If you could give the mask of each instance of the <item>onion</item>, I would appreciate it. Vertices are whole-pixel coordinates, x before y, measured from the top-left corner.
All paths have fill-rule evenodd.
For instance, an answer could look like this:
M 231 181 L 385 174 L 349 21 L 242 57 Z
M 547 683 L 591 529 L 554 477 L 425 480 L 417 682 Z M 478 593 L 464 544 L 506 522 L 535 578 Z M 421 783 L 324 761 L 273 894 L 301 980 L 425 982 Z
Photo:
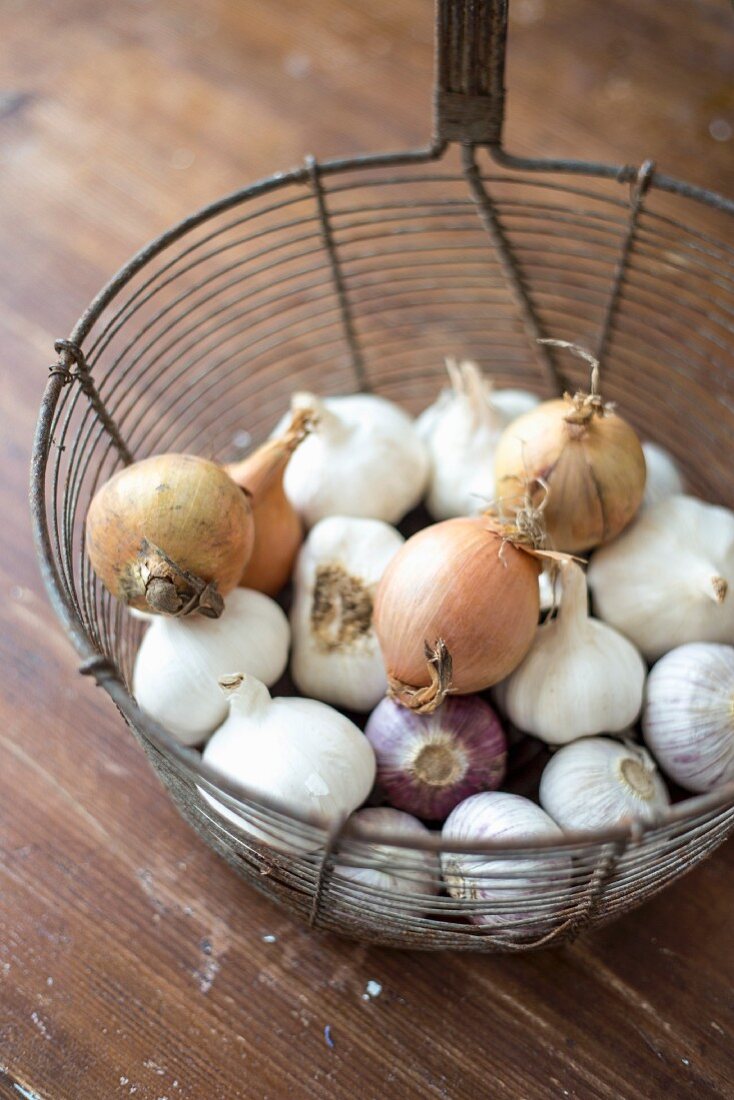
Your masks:
M 388 693 L 404 705 L 420 712 L 430 712 L 440 705 L 447 693 L 464 694 L 481 691 L 507 676 L 520 663 L 532 644 L 539 614 L 539 561 L 519 543 L 512 542 L 496 520 L 486 516 L 447 520 L 418 532 L 395 554 L 377 589 L 373 621 L 388 671 Z
M 311 410 L 299 410 L 293 416 L 290 424 L 282 434 L 268 441 L 238 463 L 229 464 L 225 469 L 236 484 L 247 491 L 252 500 L 255 533 L 253 551 L 239 582 L 242 587 L 258 590 L 275 597 L 289 581 L 303 537 L 303 525 L 296 511 L 286 496 L 283 485 L 284 473 L 291 456 L 313 427 L 314 419 Z
M 592 363 L 591 392 L 545 402 L 522 416 L 508 426 L 498 444 L 495 459 L 496 485 L 504 503 L 523 495 L 529 482 L 538 483 L 531 496 L 533 504 L 547 496 L 544 515 L 550 545 L 556 550 L 577 553 L 591 549 L 616 537 L 633 519 L 643 499 L 646 475 L 645 459 L 640 442 L 633 428 L 604 403 L 598 391 L 598 363 L 584 350 L 560 341 L 544 341 L 567 348 Z
M 90 505 L 86 523 L 86 543 L 90 561 L 98 577 L 111 594 L 131 608 L 181 616 L 196 611 L 215 619 L 223 609 L 223 597 L 236 586 L 252 551 L 254 533 L 251 508 L 248 499 L 221 467 L 200 457 L 178 454 L 166 454 L 143 459 L 119 471 L 97 491 Z
M 496 789 L 504 779 L 507 747 L 505 735 L 492 707 L 477 696 L 448 697 L 439 709 L 429 714 L 418 714 L 386 697 L 374 710 L 367 723 L 365 733 L 374 750 L 377 761 L 377 779 L 392 806 L 429 820 L 442 821 L 459 802 L 481 791 Z

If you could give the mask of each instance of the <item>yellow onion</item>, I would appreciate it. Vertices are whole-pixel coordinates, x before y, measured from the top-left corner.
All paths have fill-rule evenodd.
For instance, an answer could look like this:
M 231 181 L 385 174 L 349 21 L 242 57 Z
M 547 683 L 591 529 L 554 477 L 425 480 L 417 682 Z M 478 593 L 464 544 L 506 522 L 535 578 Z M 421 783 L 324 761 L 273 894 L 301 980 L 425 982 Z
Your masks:
M 633 519 L 643 499 L 646 477 L 645 459 L 640 442 L 633 428 L 604 403 L 598 391 L 598 363 L 589 353 L 563 341 L 543 341 L 567 348 L 592 364 L 591 391 L 545 402 L 517 419 L 503 433 L 495 453 L 495 473 L 498 495 L 505 506 L 525 497 L 527 484 L 535 481 L 536 487 L 531 494 L 532 504 L 546 498 L 544 514 L 549 545 L 558 551 L 580 553 L 605 543 L 617 536 Z
M 451 519 L 429 527 L 411 537 L 392 559 L 377 588 L 373 622 L 385 661 L 390 695 L 397 701 L 421 713 L 430 713 L 440 705 L 447 693 L 465 694 L 483 690 L 508 676 L 526 655 L 535 635 L 539 611 L 539 562 L 528 548 L 515 541 L 493 517 L 485 516 Z
M 248 498 L 219 465 L 196 456 L 181 454 L 164 454 L 141 460 L 119 471 L 97 491 L 90 505 L 86 523 L 87 552 L 98 577 L 111 594 L 132 608 L 182 616 L 195 611 L 216 619 L 223 609 L 222 597 L 235 588 L 252 551 L 254 530 L 251 507 Z
M 289 426 L 284 433 L 268 441 L 242 460 L 225 467 L 230 477 L 249 494 L 252 502 L 255 531 L 253 551 L 239 581 L 240 586 L 260 591 L 271 596 L 276 596 L 290 579 L 297 554 L 303 539 L 303 525 L 296 511 L 286 496 L 283 486 L 284 473 L 291 455 L 313 427 L 315 414 L 310 410 L 300 410 L 295 413 Z

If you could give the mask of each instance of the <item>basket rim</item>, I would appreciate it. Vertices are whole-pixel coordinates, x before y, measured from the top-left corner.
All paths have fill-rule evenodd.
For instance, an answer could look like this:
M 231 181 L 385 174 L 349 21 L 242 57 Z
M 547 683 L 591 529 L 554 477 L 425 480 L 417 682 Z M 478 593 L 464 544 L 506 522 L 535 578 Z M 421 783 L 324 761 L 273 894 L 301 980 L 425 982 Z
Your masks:
M 300 815 L 283 802 L 252 793 L 245 784 L 229 779 L 203 760 L 198 750 L 181 744 L 165 727 L 145 714 L 128 691 L 116 668 L 93 646 L 64 591 L 55 562 L 46 512 L 46 469 L 50 453 L 53 418 L 66 379 L 52 370 L 44 389 L 35 430 L 31 462 L 30 495 L 33 535 L 42 578 L 50 603 L 82 661 L 79 672 L 92 676 L 105 689 L 129 725 L 166 757 L 171 757 L 195 779 L 202 779 L 227 797 L 278 813 L 294 825 L 324 826 L 311 817 Z M 340 820 L 330 835 L 399 848 L 438 852 L 476 854 L 547 849 L 557 851 L 608 845 L 634 845 L 669 826 L 693 822 L 714 811 L 734 808 L 734 780 L 714 790 L 690 797 L 671 806 L 648 822 L 634 821 L 607 829 L 563 831 L 563 837 L 535 837 L 529 846 L 527 839 L 510 839 L 495 843 L 487 841 L 450 841 L 434 829 L 419 838 L 380 830 L 364 832 Z M 92 299 L 72 329 L 67 341 L 80 346 L 107 305 L 148 262 L 181 237 L 207 220 L 255 197 L 294 184 L 307 184 L 313 180 L 313 160 L 308 158 L 305 165 L 265 177 L 225 195 L 185 217 L 148 242 L 127 260 Z M 497 164 L 514 170 L 596 176 L 628 184 L 636 179 L 638 168 L 581 161 L 538 160 L 512 157 L 497 146 L 488 149 Z M 395 153 L 380 153 L 326 160 L 317 165 L 320 174 L 425 164 L 441 159 L 448 145 L 438 142 L 424 148 Z M 734 215 L 734 202 L 718 194 L 655 172 L 650 185 Z

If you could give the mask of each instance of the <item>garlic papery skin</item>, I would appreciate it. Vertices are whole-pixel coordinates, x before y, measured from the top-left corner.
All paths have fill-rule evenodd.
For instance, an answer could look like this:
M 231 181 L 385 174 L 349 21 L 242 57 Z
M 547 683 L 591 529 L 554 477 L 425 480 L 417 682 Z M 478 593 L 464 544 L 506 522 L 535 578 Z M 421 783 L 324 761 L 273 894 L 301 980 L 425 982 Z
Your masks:
M 664 448 L 653 442 L 644 442 L 642 448 L 646 464 L 647 476 L 641 509 L 649 509 L 667 497 L 684 494 L 686 490 L 685 481 L 681 472 L 671 454 Z
M 417 433 L 412 418 L 391 401 L 374 395 L 360 394 L 320 399 L 312 394 L 299 393 L 293 397 L 292 411 L 309 408 L 313 415 L 316 426 L 290 459 L 283 479 L 286 494 L 308 528 L 327 516 L 340 515 L 379 519 L 388 523 L 396 523 L 421 500 L 428 479 L 429 461 L 427 449 Z
M 668 497 L 640 515 L 632 527 L 614 542 L 593 554 L 587 574 L 596 614 L 629 637 L 650 662 L 676 647 L 691 642 L 734 642 L 734 578 L 734 512 L 684 495 Z
M 358 811 L 351 818 L 347 828 L 356 831 L 358 840 L 351 854 L 337 860 L 334 871 L 336 877 L 349 880 L 366 889 L 366 897 L 359 891 L 358 898 L 360 904 L 372 902 L 391 914 L 420 915 L 422 910 L 401 896 L 430 897 L 438 895 L 441 884 L 439 859 L 435 852 L 420 850 L 421 843 L 431 836 L 430 830 L 412 815 L 389 807 L 369 807 Z M 415 841 L 415 846 L 405 848 L 376 843 L 364 843 L 372 835 L 380 835 L 403 836 Z M 351 891 L 345 891 L 349 900 L 353 900 Z M 400 896 L 379 897 L 386 894 Z M 338 905 L 338 894 L 334 899 Z
M 557 617 L 538 627 L 533 645 L 522 663 L 509 677 L 501 694 L 505 711 L 515 725 L 549 744 L 562 744 L 593 734 L 625 730 L 636 720 L 642 705 L 646 668 L 640 653 L 630 641 L 608 625 L 589 616 L 586 582 L 582 569 L 570 560 L 561 567 L 562 599 Z
M 387 687 L 386 673 L 378 641 L 372 626 L 373 604 L 376 586 L 389 562 L 404 543 L 403 537 L 391 526 L 378 520 L 330 516 L 314 526 L 300 551 L 294 577 L 294 590 L 291 618 L 293 645 L 291 672 L 297 687 L 304 694 L 353 711 L 364 712 L 371 710 L 385 694 Z
M 320 833 L 342 823 L 366 798 L 374 783 L 375 761 L 371 747 L 359 729 L 342 714 L 323 703 L 301 698 L 271 698 L 266 686 L 252 676 L 233 675 L 220 679 L 221 686 L 229 698 L 230 714 L 205 747 L 202 759 L 226 778 L 244 786 L 255 800 L 261 798 L 278 803 L 281 809 L 274 818 L 253 807 L 231 808 L 203 789 L 202 794 L 221 816 L 248 836 L 289 855 L 317 850 L 326 840 Z M 308 820 L 311 828 L 287 822 L 286 813 Z
M 550 923 L 562 920 L 562 911 L 568 902 L 568 890 L 571 874 L 571 858 L 564 853 L 541 856 L 527 856 L 509 850 L 505 853 L 441 853 L 441 865 L 445 883 L 451 896 L 476 902 L 476 910 L 465 913 L 472 922 L 512 933 L 516 925 L 525 935 L 546 933 Z M 461 803 L 450 814 L 442 830 L 442 839 L 454 842 L 486 842 L 488 846 L 510 840 L 526 840 L 531 851 L 537 838 L 555 837 L 562 844 L 563 836 L 561 829 L 539 806 L 522 796 L 501 792 L 487 792 L 475 795 Z
M 664 773 L 688 791 L 703 793 L 734 781 L 734 647 L 711 643 L 692 643 L 677 648 L 666 655 L 654 666 L 648 678 L 642 721 L 644 739 Z
M 275 683 L 285 671 L 291 634 L 287 619 L 281 608 L 270 598 L 254 590 L 236 589 L 227 596 L 222 614 L 216 621 L 199 616 L 183 620 L 156 616 L 148 628 L 136 656 L 133 678 L 133 694 L 143 710 L 159 722 L 184 745 L 198 744 L 227 718 L 228 707 L 217 680 L 234 667 L 243 668 L 269 685 Z
M 640 746 L 601 737 L 581 739 L 565 746 L 553 755 L 542 773 L 539 794 L 541 805 L 554 821 L 566 831 L 583 831 L 609 828 L 637 821 L 649 824 L 655 822 L 667 809 L 670 801 L 665 785 L 648 753 Z
M 471 361 L 458 362 L 449 358 L 446 363 L 451 385 L 416 421 L 416 429 L 429 448 L 431 467 L 426 504 L 432 516 L 438 520 L 480 513 L 495 497 L 494 468 L 495 449 L 505 427 L 514 419 L 539 404 L 539 399 L 529 392 L 518 390 L 494 390 L 490 382 L 483 377 L 479 367 Z

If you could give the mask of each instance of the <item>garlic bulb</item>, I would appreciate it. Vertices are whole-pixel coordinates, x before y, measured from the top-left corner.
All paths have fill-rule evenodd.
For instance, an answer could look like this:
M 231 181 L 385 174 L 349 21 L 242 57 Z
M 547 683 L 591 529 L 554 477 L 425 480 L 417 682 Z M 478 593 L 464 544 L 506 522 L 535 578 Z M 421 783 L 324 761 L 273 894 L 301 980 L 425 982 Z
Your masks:
M 394 528 L 378 520 L 334 516 L 320 521 L 311 531 L 300 552 L 294 577 L 294 594 L 291 615 L 293 650 L 291 669 L 294 681 L 303 694 L 355 711 L 370 711 L 384 695 L 387 687 L 386 675 L 378 641 L 372 627 L 373 600 L 376 586 L 390 560 L 405 540 Z
M 352 816 L 350 824 L 358 831 L 359 847 L 353 854 L 351 863 L 344 858 L 336 862 L 334 874 L 368 888 L 374 902 L 379 901 L 389 911 L 399 911 L 406 915 L 420 915 L 420 909 L 408 907 L 402 899 L 376 899 L 373 892 L 404 895 L 431 896 L 438 894 L 440 886 L 439 858 L 435 852 L 420 850 L 420 842 L 432 834 L 419 820 L 407 813 L 388 807 L 369 807 L 358 811 Z M 363 838 L 372 834 L 381 835 L 386 833 L 415 839 L 415 846 L 406 848 L 374 843 L 365 844 Z
M 689 641 L 734 643 L 734 592 L 728 591 L 734 584 L 734 513 L 725 508 L 709 504 L 689 496 L 670 496 L 640 515 L 635 524 L 614 543 L 594 553 L 587 574 L 597 615 L 627 635 L 650 661 Z
M 469 796 L 483 790 L 494 790 L 501 785 L 506 772 L 507 741 L 497 716 L 489 704 L 477 695 L 448 696 L 438 709 L 428 714 L 420 714 L 385 697 L 373 711 L 365 727 L 365 734 L 375 751 L 378 786 L 392 806 L 432 821 L 442 821 L 454 807 Z
M 565 746 L 553 755 L 542 773 L 539 795 L 541 804 L 548 814 L 565 830 L 593 830 L 622 825 L 635 820 L 647 823 L 653 822 L 670 805 L 667 790 L 649 754 L 641 747 L 631 743 L 623 744 L 608 738 L 596 737 L 580 740 Z
M 505 711 L 515 725 L 551 744 L 561 744 L 592 734 L 625 730 L 635 721 L 641 709 L 646 670 L 642 657 L 629 640 L 604 623 L 589 617 L 586 583 L 583 571 L 574 561 L 568 561 L 561 568 L 562 600 L 557 617 L 538 627 L 534 643 L 525 659 L 507 680 L 502 696 Z
M 688 791 L 705 792 L 734 781 L 734 646 L 709 643 L 692 643 L 680 647 L 665 655 L 653 668 L 648 679 L 642 722 L 644 739 L 664 772 Z
M 477 854 L 444 852 L 441 856 L 442 871 L 450 896 L 479 903 L 476 910 L 467 914 L 471 922 L 512 932 L 515 924 L 538 935 L 546 931 L 551 921 L 559 921 L 568 898 L 567 892 L 571 869 L 571 858 L 563 853 L 526 856 L 512 852 Z M 508 840 L 527 840 L 530 850 L 536 838 L 555 837 L 561 844 L 564 836 L 557 824 L 538 806 L 522 796 L 501 792 L 475 794 L 458 805 L 449 816 L 442 830 L 444 840 L 455 842 L 485 841 L 489 845 Z M 535 928 L 528 928 L 532 919 Z
M 286 495 L 308 527 L 328 516 L 340 515 L 379 519 L 394 524 L 421 500 L 427 480 L 429 463 L 426 447 L 417 435 L 412 418 L 391 401 L 367 393 L 321 399 L 311 394 L 298 393 L 293 397 L 292 410 L 308 409 L 314 414 L 315 429 L 292 456 L 285 471 L 284 484 Z
M 494 497 L 494 454 L 497 443 L 505 427 L 513 420 L 539 403 L 538 397 L 521 390 L 494 390 L 490 382 L 483 378 L 479 367 L 471 361 L 458 362 L 449 358 L 446 364 L 452 386 L 416 420 L 416 429 L 427 445 L 431 459 L 431 470 L 426 504 L 433 517 L 438 520 L 479 513 Z
M 646 465 L 647 475 L 642 505 L 643 509 L 652 507 L 664 498 L 685 493 L 685 484 L 683 476 L 673 458 L 666 449 L 653 442 L 644 442 L 642 447 Z
M 215 620 L 198 617 L 183 620 L 157 617 L 150 624 L 136 656 L 133 678 L 133 693 L 139 706 L 184 744 L 197 744 L 225 720 L 227 714 L 227 703 L 218 685 L 218 679 L 234 667 L 244 669 L 270 685 L 279 679 L 286 667 L 290 635 L 287 619 L 280 607 L 269 597 L 251 590 L 236 589 L 227 596 L 223 614 Z
M 220 686 L 229 698 L 230 714 L 205 747 L 202 759 L 228 778 L 245 786 L 255 798 L 274 800 L 296 816 L 307 819 L 314 829 L 249 810 L 237 813 L 205 790 L 201 792 L 218 813 L 247 835 L 291 855 L 315 850 L 323 844 L 321 830 L 330 828 L 348 816 L 365 800 L 374 783 L 375 761 L 371 747 L 359 729 L 347 718 L 321 702 L 298 698 L 272 698 L 264 684 L 250 676 L 233 675 L 220 679 Z

